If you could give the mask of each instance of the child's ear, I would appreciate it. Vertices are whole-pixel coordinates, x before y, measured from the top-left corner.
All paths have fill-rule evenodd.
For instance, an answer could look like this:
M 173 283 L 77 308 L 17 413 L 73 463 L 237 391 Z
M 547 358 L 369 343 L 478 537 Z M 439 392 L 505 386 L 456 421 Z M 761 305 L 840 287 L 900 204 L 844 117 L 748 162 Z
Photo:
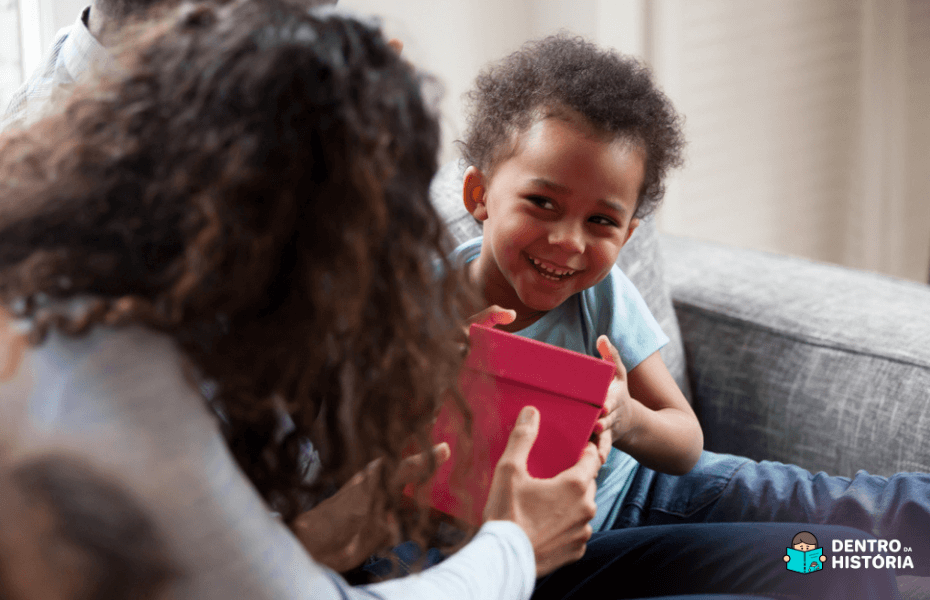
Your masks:
M 623 243 L 625 245 L 628 241 L 636 228 L 640 225 L 640 219 L 634 217 L 630 222 L 626 236 L 626 237 Z
M 488 216 L 485 200 L 486 190 L 486 184 L 484 176 L 478 168 L 474 166 L 469 166 L 464 175 L 463 192 L 463 201 L 468 212 L 475 218 L 480 221 L 486 220 Z

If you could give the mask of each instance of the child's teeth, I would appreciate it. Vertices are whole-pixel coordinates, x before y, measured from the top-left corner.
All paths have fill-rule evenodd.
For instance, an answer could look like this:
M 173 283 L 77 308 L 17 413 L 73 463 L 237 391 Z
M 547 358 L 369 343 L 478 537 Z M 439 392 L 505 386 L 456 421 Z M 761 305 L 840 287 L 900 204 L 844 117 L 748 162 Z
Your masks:
M 538 259 L 532 258 L 533 263 L 545 271 L 557 277 L 574 274 L 572 273 L 576 272 L 572 270 L 566 270 L 554 269 L 550 268 L 544 264 Z

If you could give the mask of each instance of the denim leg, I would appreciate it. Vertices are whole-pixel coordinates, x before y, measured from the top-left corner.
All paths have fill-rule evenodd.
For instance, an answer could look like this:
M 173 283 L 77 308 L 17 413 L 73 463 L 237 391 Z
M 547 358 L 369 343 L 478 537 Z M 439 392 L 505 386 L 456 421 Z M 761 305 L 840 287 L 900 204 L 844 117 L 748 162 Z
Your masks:
M 353 584 L 361 582 L 377 581 L 406 575 L 426 569 L 440 563 L 447 557 L 437 548 L 428 548 L 424 556 L 424 551 L 416 542 L 408 541 L 394 547 L 388 556 L 371 556 L 359 569 L 366 578 L 352 580 Z
M 914 568 L 900 571 L 901 575 L 930 575 L 930 475 L 922 473 L 901 473 L 888 478 L 870 475 L 862 470 L 853 478 L 829 476 L 823 472 L 815 474 L 796 466 L 767 461 L 757 462 L 744 458 L 704 451 L 695 469 L 683 477 L 660 474 L 640 466 L 614 527 L 619 528 L 635 526 L 680 523 L 740 522 L 792 522 L 842 525 L 856 528 L 885 540 L 898 540 L 902 547 L 911 549 Z
M 741 520 L 737 518 L 705 519 L 705 514 L 728 491 L 730 482 L 741 468 L 753 461 L 747 458 L 704 451 L 693 469 L 687 475 L 675 476 L 659 473 L 640 464 L 634 476 L 620 512 L 612 528 L 624 528 L 648 525 L 708 522 L 729 522 Z
M 732 523 L 653 526 L 603 532 L 593 535 L 581 561 L 563 567 L 538 581 L 532 600 L 611 600 L 681 596 L 710 599 L 722 594 L 755 595 L 823 600 L 894 600 L 899 598 L 893 570 L 886 568 L 838 568 L 832 564 L 833 540 L 865 540 L 871 537 L 860 531 L 843 527 L 777 523 Z M 804 529 L 813 532 L 828 559 L 822 570 L 804 574 L 788 570 L 783 558 L 795 535 Z

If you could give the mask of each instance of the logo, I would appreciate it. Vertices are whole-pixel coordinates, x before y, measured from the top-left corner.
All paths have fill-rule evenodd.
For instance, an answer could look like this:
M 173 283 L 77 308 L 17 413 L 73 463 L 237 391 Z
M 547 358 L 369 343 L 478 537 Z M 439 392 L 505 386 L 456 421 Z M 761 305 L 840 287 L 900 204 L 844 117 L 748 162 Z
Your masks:
M 891 568 L 899 571 L 903 569 L 913 569 L 912 548 L 903 546 L 899 540 L 865 539 L 833 539 L 830 545 L 831 554 L 830 565 L 833 569 Z M 824 548 L 818 546 L 818 541 L 815 535 L 807 531 L 802 531 L 795 535 L 783 558 L 788 570 L 803 574 L 823 570 L 826 566 L 827 558 L 824 554 Z
M 832 545 L 833 556 L 831 562 L 831 566 L 842 569 L 849 568 L 853 569 L 866 568 L 892 568 L 898 570 L 915 568 L 911 554 L 912 548 L 903 546 L 899 540 L 869 539 L 847 539 L 845 540 L 833 540 Z
M 818 547 L 817 539 L 811 532 L 803 531 L 795 535 L 791 543 L 791 547 L 786 548 L 786 555 L 782 558 L 786 563 L 787 569 L 799 573 L 809 573 L 823 569 L 826 558 L 823 554 L 823 548 Z

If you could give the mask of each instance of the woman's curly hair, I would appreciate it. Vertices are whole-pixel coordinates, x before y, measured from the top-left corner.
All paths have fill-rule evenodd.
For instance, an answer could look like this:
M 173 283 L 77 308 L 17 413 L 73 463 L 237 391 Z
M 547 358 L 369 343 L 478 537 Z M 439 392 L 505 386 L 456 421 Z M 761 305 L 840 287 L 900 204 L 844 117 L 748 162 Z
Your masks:
M 383 457 L 382 492 L 405 447 L 429 448 L 428 428 L 441 394 L 456 377 L 464 337 L 458 325 L 460 285 L 453 275 L 437 281 L 437 262 L 449 250 L 444 231 L 427 193 L 437 165 L 439 134 L 436 115 L 420 93 L 425 79 L 389 47 L 376 27 L 330 13 L 310 13 L 275 0 L 185 4 L 160 21 L 131 33 L 130 42 L 141 50 L 127 52 L 122 70 L 97 87 L 77 90 L 61 112 L 0 140 L 0 302 L 12 313 L 31 320 L 36 344 L 50 327 L 77 336 L 97 326 L 141 325 L 170 335 L 188 359 L 192 375 L 215 386 L 212 399 L 236 459 L 267 500 L 290 521 L 320 489 L 338 485 L 376 457 Z M 315 486 L 307 485 L 306 439 L 320 454 Z M 60 308 L 71 298 L 84 307 L 77 315 Z
M 563 115 L 566 108 L 583 116 L 599 134 L 605 134 L 612 140 L 623 139 L 641 148 L 645 154 L 645 171 L 635 216 L 644 217 L 656 209 L 664 194 L 664 180 L 669 170 L 683 164 L 684 136 L 682 132 L 682 120 L 667 97 L 655 86 L 649 69 L 634 58 L 623 56 L 614 51 L 601 49 L 582 38 L 559 34 L 525 44 L 521 49 L 482 70 L 467 97 L 470 109 L 465 140 L 461 144 L 464 159 L 491 177 L 496 166 L 514 150 L 517 135 L 525 131 L 540 118 Z

